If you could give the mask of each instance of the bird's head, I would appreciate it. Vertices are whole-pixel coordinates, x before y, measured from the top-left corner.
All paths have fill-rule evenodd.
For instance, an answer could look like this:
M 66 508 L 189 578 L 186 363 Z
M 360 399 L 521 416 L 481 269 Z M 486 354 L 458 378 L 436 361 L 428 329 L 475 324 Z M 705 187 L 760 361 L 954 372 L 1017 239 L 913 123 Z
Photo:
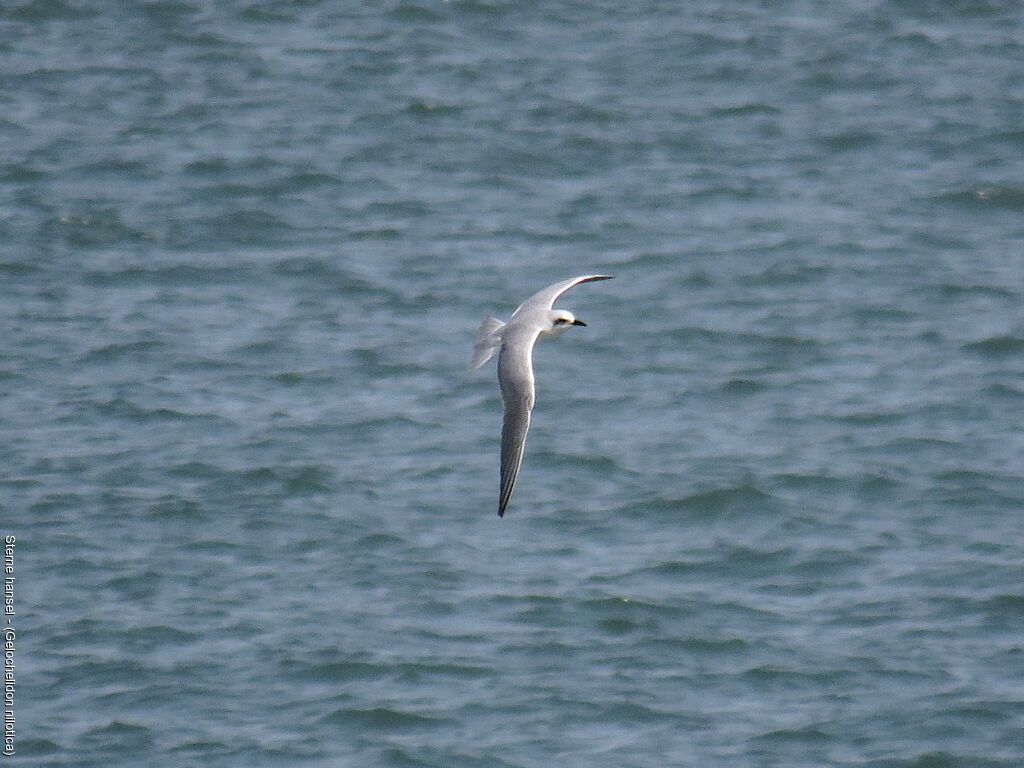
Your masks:
M 551 324 L 549 328 L 544 332 L 555 337 L 559 336 L 573 326 L 586 326 L 586 323 L 578 319 L 570 312 L 563 310 L 550 310 L 549 320 Z

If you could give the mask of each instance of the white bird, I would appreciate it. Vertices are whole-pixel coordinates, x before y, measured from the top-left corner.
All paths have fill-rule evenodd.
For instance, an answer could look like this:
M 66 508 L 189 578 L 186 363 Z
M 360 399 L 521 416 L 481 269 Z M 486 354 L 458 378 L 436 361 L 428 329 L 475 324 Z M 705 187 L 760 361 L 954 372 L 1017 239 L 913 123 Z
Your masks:
M 572 326 L 586 326 L 569 311 L 553 309 L 553 305 L 560 296 L 580 283 L 610 279 L 610 275 L 589 275 L 567 279 L 540 290 L 520 305 L 506 324 L 489 315 L 480 325 L 470 364 L 471 371 L 479 368 L 500 348 L 498 359 L 498 378 L 504 405 L 504 414 L 501 440 L 499 516 L 504 516 L 521 465 L 535 397 L 532 354 L 535 343 L 542 336 L 558 337 Z

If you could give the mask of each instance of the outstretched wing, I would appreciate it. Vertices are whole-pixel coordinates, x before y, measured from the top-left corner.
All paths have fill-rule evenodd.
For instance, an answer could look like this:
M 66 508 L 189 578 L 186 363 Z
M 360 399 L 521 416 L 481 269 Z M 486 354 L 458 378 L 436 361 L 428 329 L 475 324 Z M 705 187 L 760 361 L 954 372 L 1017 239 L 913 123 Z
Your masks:
M 499 516 L 503 516 L 512 493 L 522 462 L 535 394 L 534 379 L 532 368 L 532 350 L 538 334 L 534 332 L 516 334 L 513 338 L 505 340 L 498 358 L 498 376 L 504 404 L 504 412 L 501 443 L 500 471 Z
M 555 301 L 563 294 L 578 284 L 586 282 L 610 279 L 614 276 L 606 275 L 588 275 L 568 279 L 547 287 L 539 291 L 522 303 L 513 314 L 513 318 L 526 308 L 541 308 L 547 310 L 552 309 Z
M 503 422 L 501 447 L 500 486 L 498 515 L 503 516 L 507 507 L 522 463 L 526 439 L 530 423 L 531 411 L 518 403 L 506 407 Z

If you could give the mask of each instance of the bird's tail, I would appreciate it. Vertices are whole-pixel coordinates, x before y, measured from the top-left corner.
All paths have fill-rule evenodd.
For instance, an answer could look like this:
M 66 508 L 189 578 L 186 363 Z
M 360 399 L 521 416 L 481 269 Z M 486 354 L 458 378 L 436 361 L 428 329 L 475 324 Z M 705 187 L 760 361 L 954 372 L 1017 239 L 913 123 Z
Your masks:
M 501 330 L 505 323 L 489 315 L 481 323 L 474 346 L 472 357 L 470 363 L 470 370 L 477 369 L 489 360 L 502 343 Z

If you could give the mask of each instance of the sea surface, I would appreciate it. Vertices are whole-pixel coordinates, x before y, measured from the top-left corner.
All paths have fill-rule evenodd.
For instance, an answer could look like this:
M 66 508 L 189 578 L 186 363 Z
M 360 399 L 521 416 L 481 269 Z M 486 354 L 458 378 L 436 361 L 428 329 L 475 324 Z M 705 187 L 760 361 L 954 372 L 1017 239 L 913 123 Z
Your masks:
M 1024 6 L 1014 0 L 547 1 L 461 0 L 150 2 L 15 0 L 0 5 L 0 535 L 12 537 L 16 765 L 45 767 L 664 768 L 1015 768 L 1024 765 Z M 488 313 L 502 318 L 543 285 L 591 272 L 616 276 L 573 289 L 559 302 L 589 324 L 536 348 L 537 402 L 522 472 L 507 516 L 496 516 L 501 402 L 493 368 L 466 370 L 477 326 Z

